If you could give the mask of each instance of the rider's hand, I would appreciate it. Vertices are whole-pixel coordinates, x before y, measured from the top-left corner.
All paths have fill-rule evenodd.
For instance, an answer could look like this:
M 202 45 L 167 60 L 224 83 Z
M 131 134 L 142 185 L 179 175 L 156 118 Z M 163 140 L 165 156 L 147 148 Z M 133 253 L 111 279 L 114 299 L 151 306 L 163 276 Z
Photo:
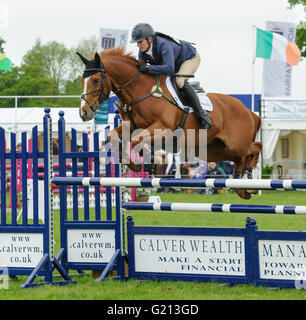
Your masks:
M 145 63 L 141 63 L 137 62 L 136 65 L 137 69 L 138 67 L 139 72 L 143 74 L 143 73 L 147 73 L 148 71 L 149 65 Z

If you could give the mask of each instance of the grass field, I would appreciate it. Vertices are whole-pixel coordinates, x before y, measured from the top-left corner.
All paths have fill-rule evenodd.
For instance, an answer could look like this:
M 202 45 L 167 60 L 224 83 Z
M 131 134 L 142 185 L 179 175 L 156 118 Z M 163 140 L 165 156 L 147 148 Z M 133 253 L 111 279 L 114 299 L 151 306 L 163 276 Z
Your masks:
M 61 287 L 53 286 L 45 286 L 32 289 L 20 289 L 20 285 L 26 277 L 19 277 L 20 281 L 10 281 L 8 290 L 0 290 L 0 299 L 45 300 L 95 300 L 99 299 L 108 300 L 225 300 L 306 300 L 306 290 L 288 289 L 277 290 L 261 287 L 254 287 L 246 285 L 237 285 L 230 287 L 215 283 L 175 282 L 163 282 L 130 280 L 122 282 L 110 279 L 103 282 L 97 283 L 92 279 L 91 272 L 87 271 L 88 276 L 74 278 L 78 284 Z M 246 223 L 246 218 L 250 216 L 256 219 L 259 230 L 279 230 L 306 231 L 306 215 L 274 215 L 230 213 L 174 212 L 157 211 L 151 212 L 132 211 L 128 213 L 133 216 L 135 225 L 170 226 L 234 227 L 244 227 Z M 234 192 L 226 195 L 197 195 L 184 192 L 160 195 L 163 202 L 199 202 L 222 203 L 267 204 L 292 205 L 306 205 L 306 192 L 276 191 L 266 191 L 260 196 L 256 195 L 249 201 L 240 199 Z M 56 235 L 56 250 L 59 250 L 59 225 L 58 212 L 55 212 Z

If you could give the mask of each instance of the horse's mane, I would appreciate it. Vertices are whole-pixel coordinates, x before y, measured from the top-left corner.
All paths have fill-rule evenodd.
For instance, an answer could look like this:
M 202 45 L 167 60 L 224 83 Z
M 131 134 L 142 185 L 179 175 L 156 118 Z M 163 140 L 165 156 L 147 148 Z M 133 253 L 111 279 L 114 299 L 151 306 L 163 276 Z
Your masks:
M 135 64 L 137 60 L 133 55 L 132 52 L 130 52 L 126 53 L 124 47 L 116 47 L 118 48 L 113 48 L 105 50 L 100 53 L 100 57 L 102 60 L 116 57 L 121 58 L 135 65 Z

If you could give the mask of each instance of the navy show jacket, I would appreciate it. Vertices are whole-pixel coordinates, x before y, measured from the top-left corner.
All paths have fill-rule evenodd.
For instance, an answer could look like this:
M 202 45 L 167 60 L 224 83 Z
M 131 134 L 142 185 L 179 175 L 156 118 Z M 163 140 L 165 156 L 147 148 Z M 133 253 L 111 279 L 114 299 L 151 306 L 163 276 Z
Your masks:
M 181 45 L 175 41 L 164 37 L 163 36 L 155 35 L 152 42 L 153 44 L 152 50 L 153 58 L 148 54 L 139 50 L 138 59 L 146 62 L 150 64 L 148 71 L 149 74 L 160 74 L 171 75 L 178 71 L 183 62 L 190 59 L 194 58 L 196 54 L 196 49 L 192 45 L 192 44 L 186 41 L 180 40 Z

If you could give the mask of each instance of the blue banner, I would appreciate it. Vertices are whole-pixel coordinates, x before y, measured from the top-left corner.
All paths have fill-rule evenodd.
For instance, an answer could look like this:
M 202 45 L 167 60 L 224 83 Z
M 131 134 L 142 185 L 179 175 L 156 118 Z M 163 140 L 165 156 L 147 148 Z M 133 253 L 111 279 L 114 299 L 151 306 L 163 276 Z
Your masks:
M 105 100 L 107 101 L 104 101 L 97 111 L 96 111 L 94 119 L 94 122 L 100 124 L 106 124 L 108 123 L 109 105 L 109 100 Z

